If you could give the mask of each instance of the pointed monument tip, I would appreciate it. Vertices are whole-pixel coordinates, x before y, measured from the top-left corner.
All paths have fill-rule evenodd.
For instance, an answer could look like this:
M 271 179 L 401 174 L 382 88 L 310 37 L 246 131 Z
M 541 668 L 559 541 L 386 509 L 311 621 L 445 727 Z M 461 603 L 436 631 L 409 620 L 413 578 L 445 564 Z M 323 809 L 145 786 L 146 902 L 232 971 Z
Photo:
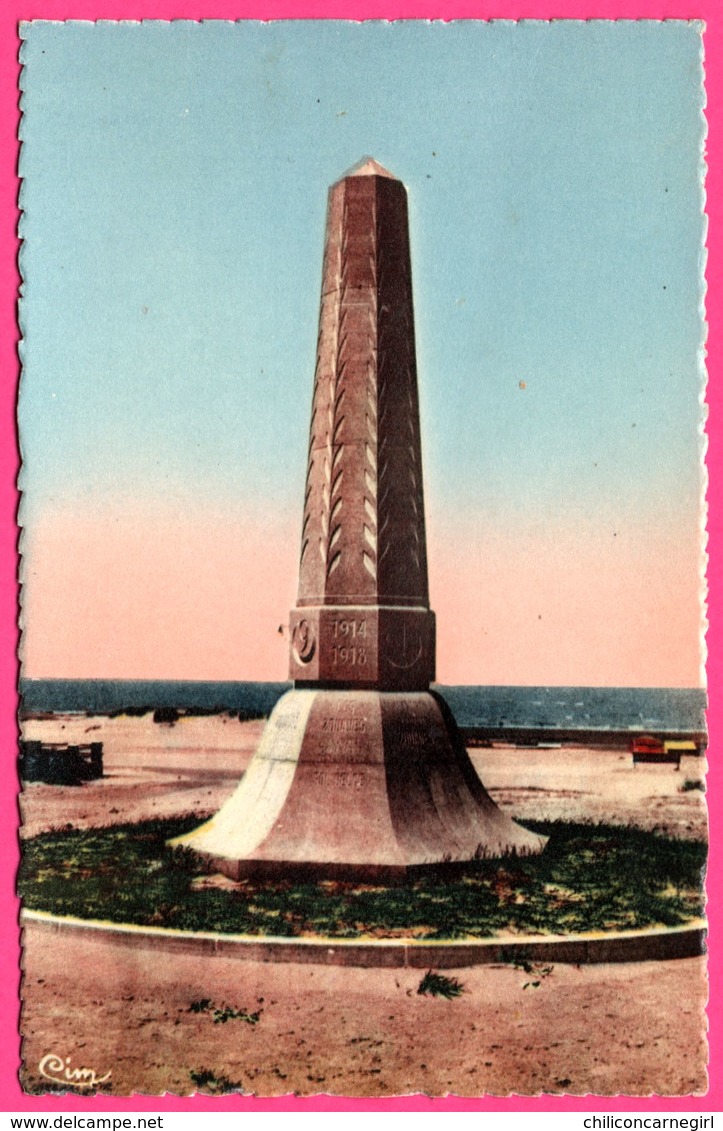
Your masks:
M 340 179 L 340 181 L 352 176 L 382 176 L 391 179 L 398 180 L 395 176 L 370 156 L 365 156 L 344 173 Z

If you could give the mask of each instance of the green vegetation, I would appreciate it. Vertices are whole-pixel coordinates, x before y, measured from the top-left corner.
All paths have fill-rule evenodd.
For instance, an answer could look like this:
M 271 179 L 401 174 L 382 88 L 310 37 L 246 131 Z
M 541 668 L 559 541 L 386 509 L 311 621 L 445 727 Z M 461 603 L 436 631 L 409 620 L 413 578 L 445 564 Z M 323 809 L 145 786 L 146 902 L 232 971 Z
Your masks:
M 522 951 L 518 950 L 512 953 L 502 950 L 501 959 L 517 969 L 524 971 L 532 979 L 523 983 L 522 989 L 539 987 L 542 981 L 553 973 L 555 967 L 551 965 L 540 965 L 534 962 Z
M 630 828 L 559 823 L 528 823 L 536 830 L 551 837 L 542 855 L 475 862 L 461 867 L 424 872 L 406 882 L 389 886 L 336 881 L 244 881 L 225 889 L 203 883 L 203 870 L 192 851 L 170 849 L 166 842 L 195 828 L 202 818 L 198 815 L 86 830 L 58 830 L 24 841 L 18 888 L 27 908 L 86 918 L 183 929 L 291 937 L 300 936 L 442 938 L 488 937 L 500 933 L 565 933 L 680 925 L 703 913 L 702 877 L 707 849 L 702 842 L 676 840 Z
M 221 1095 L 236 1092 L 244 1092 L 242 1083 L 232 1081 L 223 1074 L 217 1075 L 214 1071 L 207 1069 L 200 1070 L 191 1070 L 189 1074 L 193 1084 L 200 1091 L 213 1095 Z
M 423 995 L 440 996 L 450 1000 L 461 995 L 464 991 L 464 985 L 457 979 L 438 974 L 429 970 L 422 979 L 416 993 Z
M 199 1013 L 212 1013 L 214 1024 L 225 1023 L 230 1020 L 242 1020 L 253 1025 L 257 1024 L 260 1019 L 262 1009 L 251 1013 L 244 1009 L 239 1010 L 227 1005 L 219 1008 L 209 999 L 203 999 L 191 1003 L 188 1012 Z
M 696 780 L 686 779 L 680 787 L 680 792 L 688 792 L 698 790 L 705 793 L 706 791 L 705 783 L 700 780 Z

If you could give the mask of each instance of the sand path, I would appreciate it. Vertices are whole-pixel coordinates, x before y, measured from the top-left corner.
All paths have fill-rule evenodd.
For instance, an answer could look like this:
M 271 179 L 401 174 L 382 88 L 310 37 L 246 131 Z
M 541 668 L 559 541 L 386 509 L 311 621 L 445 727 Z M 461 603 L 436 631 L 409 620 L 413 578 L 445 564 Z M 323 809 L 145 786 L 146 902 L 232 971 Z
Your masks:
M 191 1072 L 206 1069 L 260 1095 L 327 1093 L 352 1096 L 384 1096 L 420 1091 L 433 1095 L 536 1094 L 542 1091 L 575 1094 L 687 1094 L 706 1091 L 703 959 L 580 967 L 556 965 L 537 987 L 522 988 L 531 978 L 519 968 L 500 966 L 447 971 L 465 984 L 465 994 L 451 1001 L 417 994 L 421 971 L 266 964 L 216 956 L 212 961 L 185 954 L 154 954 L 125 947 L 107 939 L 83 940 L 81 955 L 73 935 L 50 935 L 34 925 L 25 929 L 24 1085 L 43 1089 L 37 1065 L 50 1052 L 72 1057 L 73 1067 L 93 1067 L 99 1076 L 111 1070 L 113 1093 L 188 1094 L 194 1090 Z M 191 1003 L 203 998 L 262 1014 L 256 1026 L 237 1020 L 215 1025 L 210 1015 L 189 1013 Z
M 111 1073 L 114 1094 L 187 1094 L 194 1090 L 191 1073 L 206 1070 L 265 1097 L 287 1093 L 383 1096 L 420 1091 L 433 1095 L 534 1094 L 541 1092 L 684 1095 L 706 1091 L 705 970 L 703 959 L 577 967 L 559 964 L 533 988 L 523 970 L 506 965 L 445 972 L 462 980 L 466 993 L 452 1001 L 417 995 L 421 971 L 271 964 L 133 949 L 108 939 L 48 933 L 32 924 L 25 929 L 23 998 L 24 1084 L 30 1091 L 44 1088 L 38 1064 L 49 1052 L 71 1058 L 72 1065 Z M 103 741 L 107 778 L 78 788 L 31 785 L 22 797 L 25 835 L 68 824 L 89 826 L 214 809 L 232 792 L 256 745 L 262 725 L 220 718 L 187 719 L 170 727 L 149 720 L 68 718 L 26 722 L 25 735 L 52 741 Z M 677 772 L 668 767 L 634 767 L 624 751 L 493 749 L 472 752 L 482 777 L 495 799 L 515 816 L 620 821 L 684 836 L 703 836 L 706 823 L 704 800 L 700 790 L 680 790 L 685 780 L 698 780 L 705 766 L 693 758 Z M 256 1026 L 236 1020 L 214 1025 L 211 1015 L 188 1012 L 192 1002 L 204 998 L 262 1014 Z
M 70 715 L 24 722 L 24 737 L 44 741 L 103 742 L 105 778 L 76 787 L 29 785 L 21 797 L 24 836 L 69 824 L 80 827 L 140 820 L 151 816 L 168 817 L 191 812 L 213 812 L 233 792 L 259 741 L 264 722 L 239 722 L 225 716 L 187 717 L 172 725 L 152 723 L 152 716 L 111 718 Z M 682 790 L 685 783 L 700 782 L 706 771 L 705 759 L 684 757 L 679 771 L 668 765 L 634 766 L 628 752 L 613 748 L 518 749 L 503 746 L 469 751 L 479 774 L 497 803 L 517 818 L 558 819 L 631 824 L 675 836 L 706 837 L 706 808 L 703 794 L 697 789 Z

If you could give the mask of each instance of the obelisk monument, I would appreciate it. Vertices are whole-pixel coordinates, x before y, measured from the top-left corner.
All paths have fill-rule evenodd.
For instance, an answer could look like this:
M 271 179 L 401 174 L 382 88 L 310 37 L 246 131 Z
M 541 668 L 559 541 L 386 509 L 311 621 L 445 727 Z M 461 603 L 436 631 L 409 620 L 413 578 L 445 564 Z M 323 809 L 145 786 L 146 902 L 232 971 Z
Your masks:
M 290 621 L 290 676 L 295 685 L 274 708 L 256 754 L 235 793 L 209 822 L 175 842 L 196 849 L 213 867 L 234 878 L 252 874 L 287 875 L 295 871 L 325 877 L 392 878 L 421 866 L 540 851 L 546 840 L 516 824 L 493 803 L 476 774 L 447 705 L 428 688 L 435 675 L 435 622 L 429 607 L 419 419 L 406 191 L 402 183 L 372 159 L 366 159 L 332 186 L 329 194 L 318 344 L 301 541 L 298 600 Z

